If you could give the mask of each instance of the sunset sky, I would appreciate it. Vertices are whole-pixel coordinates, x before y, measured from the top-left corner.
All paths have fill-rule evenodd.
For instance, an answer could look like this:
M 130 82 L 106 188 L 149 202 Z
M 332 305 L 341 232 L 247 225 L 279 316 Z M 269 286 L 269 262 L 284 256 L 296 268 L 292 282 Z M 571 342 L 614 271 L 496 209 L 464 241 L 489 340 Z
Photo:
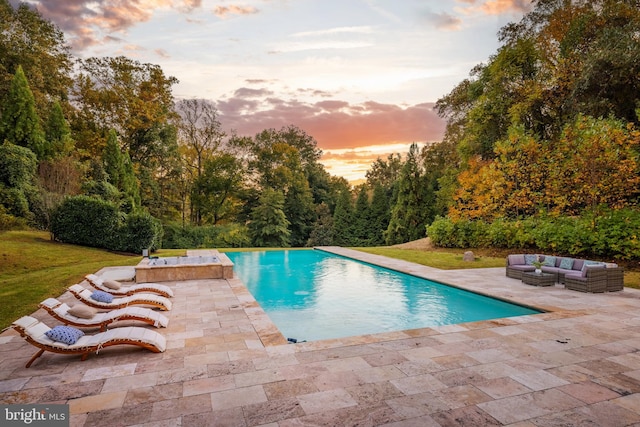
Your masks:
M 166 74 L 181 81 L 174 88 L 175 98 L 206 98 L 216 103 L 224 129 L 251 136 L 264 129 L 295 125 L 314 137 L 324 153 L 323 162 L 331 174 L 343 176 L 350 180 L 361 178 L 374 160 L 393 152 L 406 153 L 411 142 L 440 141 L 445 123 L 432 111 L 433 104 L 467 76 L 473 66 L 486 61 L 498 49 L 497 32 L 506 23 L 519 20 L 530 7 L 529 0 L 31 0 L 43 16 L 56 24 L 64 33 L 74 55 L 81 57 L 123 55 L 141 62 L 160 65 Z

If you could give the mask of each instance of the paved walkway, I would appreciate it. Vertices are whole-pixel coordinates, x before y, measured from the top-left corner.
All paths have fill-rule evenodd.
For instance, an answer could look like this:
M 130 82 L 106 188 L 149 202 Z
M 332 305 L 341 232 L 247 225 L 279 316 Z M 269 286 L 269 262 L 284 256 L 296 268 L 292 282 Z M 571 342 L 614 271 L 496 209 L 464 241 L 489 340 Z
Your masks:
M 5 403 L 69 403 L 72 426 L 381 426 L 485 426 L 489 425 L 534 426 L 640 426 L 640 291 L 631 289 L 611 294 L 584 294 L 557 287 L 536 288 L 505 277 L 503 268 L 445 271 L 339 248 L 328 248 L 333 251 L 472 290 L 544 308 L 551 312 L 535 315 L 318 342 L 286 344 L 239 279 L 172 282 L 175 296 L 168 329 L 160 330 L 167 338 L 168 350 L 160 355 L 131 347 L 110 347 L 82 362 L 77 357 L 46 353 L 27 370 L 23 366 L 36 350 L 11 330 L 0 335 L 0 402 Z M 40 309 L 33 315 L 54 326 L 55 322 Z M 104 269 L 100 274 L 119 274 L 113 269 Z M 66 293 L 59 299 L 74 302 Z

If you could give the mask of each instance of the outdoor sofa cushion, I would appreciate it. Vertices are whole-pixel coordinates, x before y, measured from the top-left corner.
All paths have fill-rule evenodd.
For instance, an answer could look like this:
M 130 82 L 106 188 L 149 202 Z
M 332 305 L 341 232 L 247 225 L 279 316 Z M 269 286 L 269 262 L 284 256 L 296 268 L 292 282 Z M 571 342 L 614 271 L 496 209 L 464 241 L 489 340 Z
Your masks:
M 521 265 L 525 265 L 525 256 L 522 254 L 512 254 L 508 255 L 508 262 L 510 266 Z
M 571 270 L 573 266 L 574 260 L 571 258 L 561 258 L 561 260 L 559 264 L 559 268 L 566 270 Z

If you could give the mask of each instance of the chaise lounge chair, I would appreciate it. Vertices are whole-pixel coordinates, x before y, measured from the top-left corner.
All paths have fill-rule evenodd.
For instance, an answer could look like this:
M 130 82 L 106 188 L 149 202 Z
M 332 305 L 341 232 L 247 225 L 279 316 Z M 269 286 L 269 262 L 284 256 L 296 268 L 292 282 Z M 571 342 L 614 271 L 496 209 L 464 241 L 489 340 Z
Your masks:
M 53 329 L 31 316 L 25 316 L 13 322 L 12 327 L 29 343 L 40 349 L 29 361 L 25 367 L 29 368 L 34 361 L 46 351 L 63 354 L 81 354 L 83 362 L 91 352 L 97 353 L 103 348 L 118 345 L 132 345 L 141 347 L 157 353 L 166 351 L 166 339 L 159 333 L 143 327 L 131 327 L 116 328 L 93 335 L 84 335 L 80 337 L 72 344 L 66 344 L 50 338 L 46 334 Z
M 157 311 L 147 308 L 132 306 L 105 312 L 97 312 L 92 318 L 78 317 L 69 312 L 72 308 L 68 305 L 54 298 L 49 298 L 38 305 L 50 315 L 67 325 L 79 327 L 99 327 L 101 331 L 106 331 L 108 325 L 118 321 L 125 321 L 129 320 L 140 321 L 159 328 L 168 326 L 168 318 Z M 94 308 L 85 307 L 89 310 L 95 310 Z
M 125 286 L 120 284 L 120 282 L 114 281 L 118 286 L 113 287 L 109 287 L 102 278 L 94 274 L 87 274 L 85 277 L 91 286 L 99 290 L 104 291 L 119 296 L 128 296 L 137 293 L 152 293 L 167 297 L 173 297 L 174 294 L 171 288 L 165 285 L 154 283 L 142 283 Z
M 141 293 L 114 299 L 110 302 L 102 302 L 92 298 L 92 295 L 103 291 L 91 291 L 77 284 L 68 288 L 71 293 L 78 299 L 89 306 L 101 309 L 109 310 L 123 308 L 132 305 L 147 305 L 155 307 L 165 311 L 170 310 L 172 306 L 171 300 L 158 295 Z

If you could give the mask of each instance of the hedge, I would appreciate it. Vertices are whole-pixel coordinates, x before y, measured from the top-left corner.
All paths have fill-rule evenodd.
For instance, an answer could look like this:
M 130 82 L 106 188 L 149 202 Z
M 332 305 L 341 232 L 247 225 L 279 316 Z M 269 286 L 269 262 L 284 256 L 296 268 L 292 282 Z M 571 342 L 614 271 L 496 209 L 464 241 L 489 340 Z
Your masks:
M 65 199 L 54 211 L 51 216 L 50 231 L 56 241 L 125 252 L 140 253 L 145 249 L 155 250 L 161 247 L 162 227 L 159 221 L 146 213 L 140 213 L 127 215 L 120 211 L 114 203 L 87 196 L 73 196 Z
M 183 225 L 179 223 L 172 223 L 164 224 L 163 248 L 183 248 L 187 249 L 198 248 L 229 248 L 246 247 L 250 245 L 251 241 L 247 227 L 240 224 L 233 224 L 202 226 Z
M 594 256 L 617 259 L 640 259 L 640 211 L 629 208 L 614 210 L 606 208 L 601 208 L 596 211 L 587 213 L 579 217 L 533 217 L 516 220 L 498 219 L 491 223 L 478 220 L 463 220 L 453 221 L 448 218 L 438 217 L 426 230 L 433 244 L 440 247 L 461 248 L 480 248 L 487 247 L 513 249 L 528 249 L 575 256 Z

